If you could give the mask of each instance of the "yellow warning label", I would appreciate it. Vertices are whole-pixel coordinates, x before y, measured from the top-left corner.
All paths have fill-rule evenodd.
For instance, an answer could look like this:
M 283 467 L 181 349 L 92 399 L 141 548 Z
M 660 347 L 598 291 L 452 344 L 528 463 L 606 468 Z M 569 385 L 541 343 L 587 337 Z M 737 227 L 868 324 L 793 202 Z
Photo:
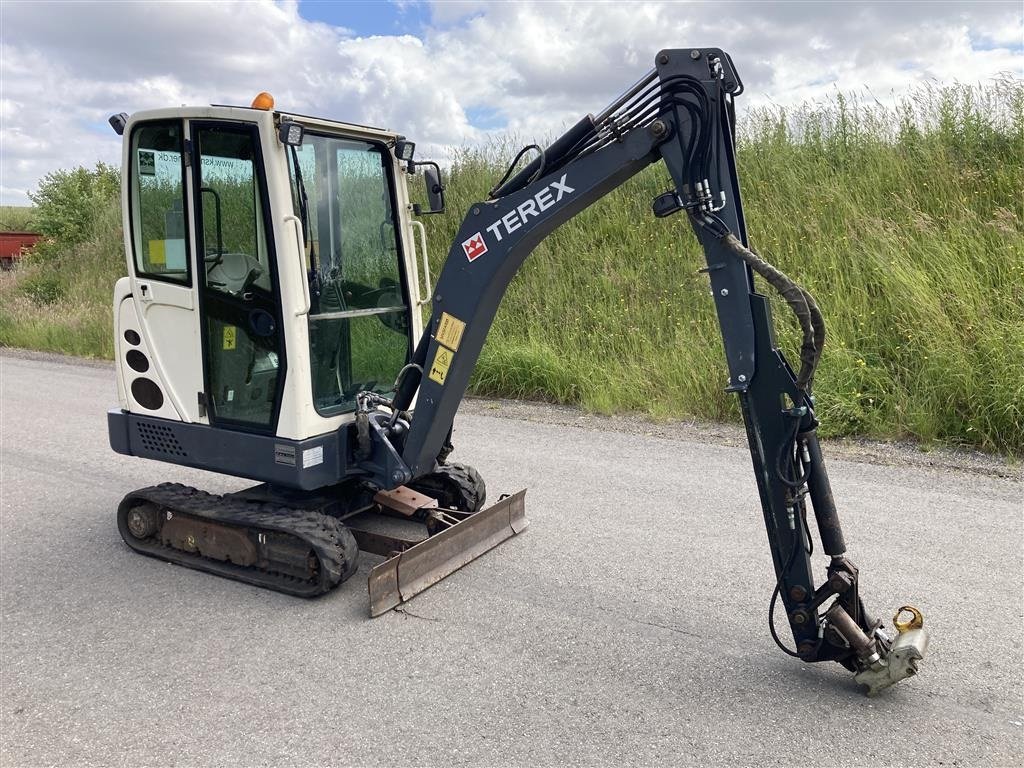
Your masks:
M 430 369 L 428 377 L 432 380 L 442 385 L 445 383 L 448 371 L 454 357 L 454 352 L 448 349 L 443 346 L 439 346 L 435 355 L 433 363 Z
M 457 352 L 465 327 L 464 322 L 444 312 L 442 312 L 437 331 L 435 337 L 439 343 L 443 344 L 452 350 Z
M 225 326 L 223 329 L 223 350 L 234 350 L 236 347 L 236 327 L 232 326 Z
M 164 240 L 151 240 L 148 242 L 149 250 L 149 264 L 152 266 L 158 266 L 162 268 L 166 265 L 166 252 Z

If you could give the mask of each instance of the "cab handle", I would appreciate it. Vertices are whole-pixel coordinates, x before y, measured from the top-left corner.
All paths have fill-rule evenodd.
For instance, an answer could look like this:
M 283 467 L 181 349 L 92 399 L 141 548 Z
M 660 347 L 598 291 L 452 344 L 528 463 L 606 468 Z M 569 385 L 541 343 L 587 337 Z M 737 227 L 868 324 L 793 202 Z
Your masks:
M 411 220 L 410 225 L 419 233 L 420 248 L 422 252 L 423 283 L 426 288 L 426 292 L 419 292 L 419 297 L 417 301 L 417 306 L 423 306 L 431 302 L 432 298 L 432 291 L 426 239 L 425 228 L 421 221 Z M 416 253 L 417 247 L 415 242 L 416 238 L 415 233 L 411 241 L 413 246 L 413 258 L 417 265 L 417 270 L 419 260 Z M 421 298 L 425 295 L 426 298 Z
M 302 291 L 300 308 L 295 311 L 295 316 L 300 317 L 309 313 L 311 304 L 307 271 L 305 265 L 305 245 L 302 230 L 302 221 L 295 215 L 286 215 L 283 220 L 292 225 L 298 250 L 298 261 L 300 268 L 300 282 Z

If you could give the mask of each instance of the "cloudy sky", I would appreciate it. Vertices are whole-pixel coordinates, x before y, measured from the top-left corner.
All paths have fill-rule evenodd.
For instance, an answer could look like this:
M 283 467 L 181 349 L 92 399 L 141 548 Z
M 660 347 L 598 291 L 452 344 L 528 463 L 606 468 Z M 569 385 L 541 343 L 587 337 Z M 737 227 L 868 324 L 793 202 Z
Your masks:
M 119 161 L 119 140 L 106 123 L 109 114 L 185 104 L 248 103 L 258 91 L 269 90 L 281 109 L 394 128 L 442 155 L 447 147 L 484 140 L 494 132 L 513 131 L 523 139 L 543 136 L 600 108 L 647 70 L 659 48 L 715 45 L 730 51 L 747 87 L 744 103 L 787 105 L 822 98 L 837 88 L 889 97 L 924 81 L 980 83 L 1002 72 L 1024 77 L 1024 17 L 1020 0 L 1005 2 L 584 2 L 329 2 L 325 0 L 220 2 L 62 2 L 3 0 L 0 4 L 0 203 L 24 204 L 41 175 L 58 168 Z

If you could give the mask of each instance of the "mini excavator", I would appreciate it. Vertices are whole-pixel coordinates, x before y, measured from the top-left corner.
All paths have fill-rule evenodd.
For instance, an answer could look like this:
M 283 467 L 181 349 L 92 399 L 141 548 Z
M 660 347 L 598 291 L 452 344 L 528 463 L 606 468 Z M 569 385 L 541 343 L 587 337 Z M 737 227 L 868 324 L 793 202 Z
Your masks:
M 675 186 L 653 200 L 653 216 L 685 215 L 704 252 L 729 372 L 728 388 L 739 400 L 776 575 L 769 606 L 769 629 L 780 649 L 806 662 L 836 660 L 874 693 L 916 673 L 929 643 L 920 611 L 905 605 L 893 618 L 894 632 L 869 614 L 859 592 L 859 573 L 847 552 L 818 438 L 812 388 L 826 333 L 822 315 L 810 293 L 749 249 L 735 162 L 735 100 L 744 90 L 730 55 L 716 48 L 658 52 L 653 69 L 598 114 L 586 115 L 549 146 L 526 146 L 485 200 L 470 206 L 433 287 L 421 216 L 444 211 L 444 189 L 438 164 L 415 159 L 415 144 L 390 131 L 277 111 L 269 94 L 259 94 L 250 107 L 222 106 L 165 109 L 110 117 L 123 141 L 122 197 L 128 274 L 115 285 L 113 306 L 119 407 L 107 413 L 113 451 L 250 479 L 259 484 L 220 496 L 171 482 L 127 493 L 116 514 L 119 531 L 132 551 L 287 594 L 311 597 L 328 592 L 356 573 L 360 551 L 384 557 L 368 574 L 371 616 L 394 608 L 526 527 L 524 490 L 485 508 L 485 482 L 472 467 L 449 460 L 453 422 L 501 299 L 527 256 L 549 233 L 645 168 L 663 161 Z M 776 346 L 768 298 L 755 290 L 755 276 L 781 295 L 803 334 L 796 370 Z M 820 586 L 812 578 L 809 507 L 829 565 Z M 427 204 L 410 203 L 406 177 L 423 172 Z M 780 600 L 792 634 L 792 648 L 779 637 L 773 620 Z

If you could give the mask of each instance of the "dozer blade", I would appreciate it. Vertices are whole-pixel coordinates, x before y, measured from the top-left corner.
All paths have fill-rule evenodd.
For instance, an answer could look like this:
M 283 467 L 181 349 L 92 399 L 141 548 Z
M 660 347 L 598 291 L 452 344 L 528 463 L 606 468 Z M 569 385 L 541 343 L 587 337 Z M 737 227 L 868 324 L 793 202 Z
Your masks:
M 499 544 L 526 529 L 528 524 L 525 514 L 525 493 L 524 489 L 399 553 L 372 569 L 368 579 L 371 617 L 376 617 L 404 603 Z

